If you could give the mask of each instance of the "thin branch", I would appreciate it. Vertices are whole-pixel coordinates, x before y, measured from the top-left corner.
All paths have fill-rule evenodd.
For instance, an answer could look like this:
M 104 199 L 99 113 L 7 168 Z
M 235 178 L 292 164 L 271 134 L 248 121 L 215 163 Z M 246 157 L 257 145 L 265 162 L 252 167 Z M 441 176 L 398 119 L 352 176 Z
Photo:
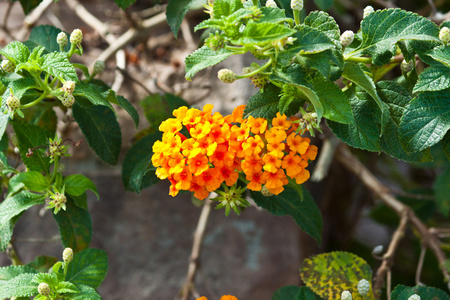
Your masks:
M 444 263 L 446 259 L 444 252 L 441 248 L 439 239 L 422 222 L 409 207 L 392 196 L 389 189 L 385 186 L 349 151 L 348 147 L 343 145 L 337 150 L 337 158 L 347 169 L 353 173 L 380 199 L 388 206 L 392 209 L 401 217 L 406 213 L 410 222 L 419 234 L 423 244 L 431 250 L 437 259 L 443 275 L 445 279 L 445 281 L 450 282 L 450 274 L 444 267 Z
M 426 251 L 426 247 L 423 245 L 422 244 L 419 260 L 417 267 L 416 273 L 415 280 L 416 285 L 422 285 L 421 281 L 420 280 L 423 265 Z
M 429 6 L 430 4 L 431 14 L 431 18 L 435 16 L 437 13 L 437 9 L 433 1 L 434 0 L 428 0 Z
M 402 215 L 399 225 L 393 235 L 389 246 L 387 252 L 383 256 L 383 261 L 381 265 L 378 269 L 374 281 L 374 285 L 373 290 L 377 297 L 378 297 L 385 278 L 387 274 L 391 269 L 392 264 L 393 266 L 394 256 L 396 251 L 400 243 L 400 241 L 404 235 L 408 221 L 408 216 L 406 210 Z
M 20 31 L 17 35 L 17 39 L 20 40 L 24 40 L 25 38 L 29 33 L 31 29 L 36 23 L 48 7 L 53 3 L 54 3 L 54 0 L 43 0 L 24 20 L 24 25 Z
M 339 144 L 339 140 L 333 135 L 331 135 L 323 140 L 323 144 L 321 148 L 320 153 L 318 160 L 311 177 L 312 181 L 318 182 L 324 179 L 327 175 L 331 164 L 333 160 L 337 145 Z
M 196 273 L 198 267 L 202 243 L 206 227 L 207 222 L 210 214 L 211 208 L 211 202 L 208 197 L 204 202 L 202 209 L 194 235 L 194 239 L 190 257 L 188 271 L 186 280 L 182 290 L 181 300 L 187 300 L 191 292 Z

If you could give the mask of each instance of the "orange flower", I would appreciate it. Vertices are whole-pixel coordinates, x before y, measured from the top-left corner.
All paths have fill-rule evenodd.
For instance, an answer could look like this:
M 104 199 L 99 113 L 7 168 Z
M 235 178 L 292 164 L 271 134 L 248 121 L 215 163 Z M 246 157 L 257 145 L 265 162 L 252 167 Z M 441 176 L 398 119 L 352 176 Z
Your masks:
M 304 169 L 295 177 L 295 179 L 297 184 L 301 184 L 308 180 L 310 176 L 310 172 L 308 170 Z
M 191 185 L 192 178 L 192 174 L 189 170 L 187 166 L 186 165 L 180 173 L 175 173 L 173 177 L 175 182 L 176 182 L 175 187 L 176 189 L 181 190 L 189 190 L 189 189 Z
M 192 183 L 191 181 L 191 186 L 189 190 L 189 191 L 194 192 L 194 197 L 196 197 L 198 199 L 202 200 L 208 197 L 209 195 L 209 193 L 203 185 L 198 184 L 194 176 Z
M 231 186 L 235 184 L 238 180 L 239 176 L 239 173 L 235 171 L 233 170 L 235 169 L 225 166 L 221 166 L 223 167 L 219 168 L 219 172 L 222 178 L 224 179 L 227 186 Z
M 191 137 L 196 139 L 200 139 L 206 136 L 211 130 L 211 126 L 210 122 L 206 122 L 204 123 L 199 123 L 190 129 L 190 133 Z
M 254 191 L 260 191 L 262 187 L 262 183 L 263 185 L 266 181 L 264 177 L 263 178 L 263 173 L 259 172 L 254 172 L 246 175 L 246 179 L 250 182 L 247 184 L 247 188 Z
M 201 148 L 195 147 L 195 139 L 190 138 L 185 140 L 184 140 L 181 145 L 182 153 L 185 157 L 190 158 L 194 157 L 201 153 Z
M 234 296 L 228 295 L 224 295 L 219 299 L 222 300 L 239 300 Z
M 285 189 L 282 187 L 288 183 L 285 173 L 282 169 L 278 169 L 276 173 L 267 172 L 267 171 L 263 173 L 263 177 L 267 180 L 265 185 L 272 194 L 276 195 L 280 193 Z
M 180 121 L 182 121 L 184 118 L 188 110 L 188 107 L 184 106 L 178 108 L 173 111 L 173 115 Z
M 159 130 L 165 133 L 167 133 L 174 134 L 182 129 L 182 125 L 180 121 L 174 118 L 169 118 L 161 123 L 159 127 Z
M 186 159 L 183 155 L 179 153 L 174 153 L 176 154 L 171 155 L 168 165 L 170 166 L 169 174 L 180 173 L 183 169 L 186 163 Z
M 234 159 L 234 154 L 229 151 L 228 150 L 228 146 L 225 144 L 220 144 L 222 145 L 218 145 L 216 150 L 213 155 L 212 154 L 209 158 L 210 162 L 216 167 L 228 166 L 228 167 L 233 165 Z
M 272 152 L 265 154 L 263 158 L 264 163 L 265 163 L 263 167 L 264 169 L 265 170 L 272 173 L 276 173 L 277 172 L 279 167 L 281 166 L 282 162 L 279 158 L 277 154 L 278 153 Z
M 247 120 L 248 124 L 251 129 L 251 132 L 255 134 L 262 134 L 266 131 L 267 125 L 267 120 L 262 118 L 255 118 L 251 116 L 249 116 L 249 117 Z
M 286 170 L 286 175 L 292 178 L 293 178 L 302 171 L 303 168 L 301 164 L 302 162 L 302 158 L 291 151 L 288 155 L 284 157 L 282 165 L 282 168 Z
M 182 123 L 185 125 L 194 125 L 198 124 L 201 120 L 201 119 L 200 115 L 199 117 L 200 111 L 196 109 L 189 109 L 185 114 L 184 118 L 182 119 Z
M 265 137 L 268 143 L 274 143 L 272 144 L 280 143 L 286 139 L 286 132 L 278 127 L 273 127 L 271 128 L 265 132 Z
M 242 144 L 242 148 L 244 152 L 245 155 L 248 156 L 254 154 L 259 154 L 262 150 L 264 147 L 264 142 L 259 135 L 257 135 L 253 137 L 248 137 Z
M 187 160 L 187 165 L 188 163 L 190 172 L 196 176 L 200 175 L 200 174 L 209 169 L 208 159 L 205 155 L 200 154 L 196 156 Z
M 310 145 L 307 150 L 302 156 L 303 159 L 308 160 L 315 160 L 316 156 L 317 156 L 318 150 L 317 146 L 313 145 Z
M 253 154 L 255 155 L 250 155 L 245 157 L 245 158 L 241 163 L 241 167 L 245 174 L 250 174 L 257 173 L 261 172 L 263 165 L 264 161 L 261 159 L 259 155 Z
M 229 123 L 242 123 L 243 118 L 242 120 L 244 109 L 245 109 L 245 105 L 240 105 L 233 110 L 232 115 L 229 115 L 225 117 L 225 122 Z
M 203 172 L 198 176 L 196 177 L 197 179 L 197 183 L 202 186 L 204 186 L 207 190 L 207 191 L 211 192 L 215 190 L 220 187 L 221 183 L 223 182 L 223 178 L 219 175 L 218 169 L 214 168 L 211 168 Z
M 210 156 L 216 151 L 217 147 L 217 143 L 211 138 L 207 136 L 207 137 L 202 138 L 197 140 L 197 141 L 194 145 L 194 147 L 199 148 L 202 154 L 209 156 Z
M 291 122 L 287 120 L 287 116 L 286 115 L 282 115 L 279 113 L 277 113 L 275 118 L 273 118 L 272 122 L 272 126 L 275 127 L 281 127 L 281 129 L 286 130 L 288 130 L 291 126 Z
M 301 154 L 304 154 L 307 150 L 310 142 L 309 138 L 303 138 L 299 135 L 294 132 L 287 137 L 287 141 L 286 141 L 291 151 L 294 151 Z

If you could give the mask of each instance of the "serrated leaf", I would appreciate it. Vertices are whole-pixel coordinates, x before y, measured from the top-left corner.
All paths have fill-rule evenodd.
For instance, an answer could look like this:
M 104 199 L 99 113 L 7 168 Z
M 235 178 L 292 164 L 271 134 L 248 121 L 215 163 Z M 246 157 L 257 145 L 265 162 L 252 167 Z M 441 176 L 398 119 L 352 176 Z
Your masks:
M 262 45 L 288 37 L 294 34 L 296 31 L 280 24 L 272 23 L 249 23 L 245 28 L 240 38 L 232 42 L 239 45 Z
M 13 266 L 1 267 L 0 270 L 0 283 L 6 280 L 9 280 L 21 274 L 30 273 L 37 273 L 37 271 L 32 268 L 28 266 L 22 266 L 18 265 L 20 266 Z
M 77 294 L 73 295 L 70 296 L 70 299 L 73 300 L 83 300 L 87 299 L 92 300 L 102 300 L 101 296 L 99 295 L 95 289 L 91 287 L 86 285 L 78 284 L 77 286 L 79 290 L 79 292 Z
M 318 29 L 328 36 L 332 41 L 339 42 L 340 36 L 340 31 L 339 27 L 336 22 L 335 19 L 325 12 L 321 11 L 313 11 L 305 18 L 304 23 L 310 27 Z
M 438 91 L 448 89 L 450 86 L 450 68 L 445 66 L 434 65 L 436 66 L 431 66 L 425 69 L 419 76 L 418 81 L 413 90 L 414 93 L 420 92 L 433 91 Z
M 98 105 L 88 107 L 84 107 L 75 103 L 73 107 L 73 115 L 80 127 L 90 146 L 101 159 L 112 165 L 116 164 L 117 162 L 121 147 L 121 131 L 115 115 L 113 111 L 107 107 Z
M 114 4 L 115 3 L 123 10 L 124 10 L 130 6 L 132 4 L 136 2 L 136 0 L 114 0 Z
M 30 52 L 28 48 L 22 43 L 17 41 L 15 41 L 6 45 L 4 48 L 0 50 L 0 54 L 1 54 L 16 65 L 27 62 Z
M 99 196 L 99 195 L 96 187 L 94 183 L 88 178 L 83 175 L 79 174 L 73 174 L 64 178 L 63 183 L 65 187 L 65 193 L 66 191 L 69 195 L 78 196 L 84 194 L 86 190 L 91 190 L 97 197 L 98 200 Z
M 12 196 L 6 198 L 0 205 L 0 250 L 5 251 L 7 245 L 11 238 L 12 230 L 13 218 L 17 216 L 29 208 L 35 205 L 43 204 L 45 199 L 45 195 L 41 195 L 32 193 L 24 190 L 19 193 Z
M 78 82 L 78 78 L 75 69 L 64 54 L 57 52 L 52 52 L 43 56 L 44 61 L 42 66 L 41 66 L 43 70 L 57 78 L 67 81 L 72 80 L 70 81 Z
M 261 10 L 261 17 L 258 21 L 262 23 L 266 22 L 279 23 L 288 22 L 292 22 L 292 19 L 286 17 L 284 10 L 278 8 L 266 7 L 262 7 Z
M 433 159 L 429 150 L 421 152 L 409 153 L 405 152 L 401 145 L 399 133 L 399 126 L 402 115 L 406 110 L 405 108 L 412 99 L 408 92 L 402 87 L 394 82 L 388 81 L 383 81 L 378 83 L 377 84 L 377 91 L 382 101 L 388 105 L 389 109 L 390 118 L 384 134 L 380 140 L 380 146 L 382 151 L 398 159 L 410 162 L 423 162 L 432 161 Z
M 11 194 L 17 192 L 20 187 L 24 186 L 30 190 L 36 192 L 41 192 L 45 191 L 50 187 L 49 180 L 39 172 L 35 171 L 29 171 L 27 172 L 22 172 L 16 175 L 10 179 L 8 192 Z
M 107 255 L 104 250 L 95 249 L 89 248 L 91 249 L 86 249 L 74 255 L 74 259 L 70 264 L 67 271 L 66 280 L 78 286 L 85 285 L 94 288 L 98 288 L 104 279 L 106 275 L 108 267 Z
M 137 128 L 139 124 L 139 115 L 137 111 L 133 105 L 124 97 L 120 95 L 116 95 L 115 93 L 116 92 L 111 89 L 109 89 L 106 93 L 106 99 L 110 102 L 116 103 L 117 104 L 125 110 L 130 116 L 135 124 L 136 129 Z
M 270 75 L 269 79 L 294 85 L 302 91 L 302 92 L 314 107 L 315 111 L 317 115 L 317 122 L 319 123 L 323 115 L 323 106 L 312 85 L 309 81 L 308 74 L 305 69 L 301 68 L 298 64 L 294 64 L 284 70 L 275 69 L 271 75 Z
M 201 47 L 203 48 L 198 49 L 186 57 L 185 62 L 185 73 L 186 71 L 185 79 L 189 80 L 199 71 L 211 66 L 214 66 L 235 53 L 224 48 L 217 51 L 212 50 L 206 46 Z
M 419 286 L 409 287 L 402 285 L 397 285 L 391 293 L 391 299 L 400 300 L 408 300 L 409 297 L 415 294 L 419 295 L 421 300 L 445 300 L 449 299 L 449 295 L 445 292 L 437 288 L 424 286 Z
M 352 298 L 356 300 L 362 300 L 365 298 L 359 294 L 357 290 L 358 283 L 361 279 L 365 279 L 371 283 L 372 272 L 370 266 L 361 258 L 351 253 L 345 252 L 331 252 L 318 255 L 311 258 L 305 259 L 300 270 L 300 274 L 302 279 L 309 288 L 322 298 L 327 299 L 340 299 L 342 291 L 348 290 L 352 294 Z M 372 294 L 372 286 L 368 294 Z
M 448 131 L 444 137 L 441 142 L 442 142 L 442 147 L 445 154 L 448 160 L 450 161 L 450 131 Z
M 206 19 L 194 27 L 194 31 L 200 30 L 202 29 L 211 28 L 224 30 L 226 27 L 225 21 L 221 19 Z
M 49 173 L 50 159 L 46 154 L 44 149 L 41 148 L 33 150 L 33 155 L 28 157 L 27 154 L 30 149 L 41 146 L 48 145 L 48 139 L 54 137 L 47 131 L 38 126 L 14 121 L 12 124 L 17 137 L 18 142 L 18 146 L 22 160 L 26 165 L 29 170 L 47 173 Z
M 438 38 L 439 29 L 435 23 L 425 18 L 414 13 L 405 11 L 398 9 L 386 9 L 382 10 L 378 10 L 368 15 L 361 23 L 361 28 L 363 40 L 359 47 L 348 56 L 359 54 L 366 54 L 372 56 L 372 63 L 380 66 L 389 62 L 390 58 L 395 55 L 396 43 L 400 41 L 408 41 L 412 40 L 417 41 L 440 42 Z
M 166 18 L 169 25 L 175 37 L 176 39 L 177 37 L 178 31 L 184 17 L 190 6 L 194 1 L 195 0 L 169 0 L 166 10 Z
M 29 40 L 24 43 L 30 47 L 32 45 L 33 48 L 39 45 L 44 46 L 46 53 L 53 52 L 59 52 L 60 48 L 57 42 L 57 37 L 61 30 L 53 26 L 49 25 L 40 25 L 33 28 L 28 39 Z M 70 48 L 70 42 L 68 40 L 68 45 L 64 48 L 68 51 Z M 69 40 L 69 36 L 68 39 Z
M 153 156 L 152 147 L 155 142 L 161 138 L 162 134 L 158 131 L 143 138 L 134 144 L 129 150 L 126 155 L 122 167 L 122 179 L 125 189 L 131 191 L 138 193 L 145 187 L 149 186 L 149 184 L 157 182 L 156 176 L 153 171 L 148 174 L 148 166 L 151 165 L 151 157 Z
M 2 96 L 2 106 L 1 104 L 2 114 L 6 109 L 7 108 L 6 103 L 7 99 L 11 96 L 11 89 L 12 91 L 14 96 L 18 98 L 18 99 L 22 99 L 22 98 L 28 90 L 38 88 L 35 81 L 31 78 L 20 78 L 9 83 L 5 92 Z
M 353 147 L 371 151 L 380 151 L 380 145 L 379 140 L 380 132 L 379 119 L 380 111 L 368 94 L 360 93 L 356 94 L 353 90 L 348 90 L 346 94 L 350 102 L 355 120 L 355 124 L 343 124 L 327 120 L 328 125 L 335 135 L 344 142 Z
M 73 198 L 74 203 L 76 206 L 85 210 L 88 211 L 87 196 L 86 192 L 85 194 L 84 192 L 83 194 L 79 196 L 75 196 L 71 195 L 72 200 Z
M 381 111 L 381 134 L 383 134 L 386 125 L 389 120 L 389 111 L 388 107 L 379 97 L 377 93 L 375 85 L 373 79 L 366 74 L 359 65 L 351 63 L 344 63 L 344 70 L 342 76 L 347 79 L 351 81 L 360 87 L 367 92 L 376 103 Z
M 58 275 L 62 275 L 61 274 L 57 274 L 62 264 L 61 262 L 58 262 L 51 268 L 52 272 L 48 272 L 48 270 L 44 273 L 36 273 L 32 281 L 34 283 L 38 283 L 44 282 L 48 284 L 50 286 L 56 286 L 58 283 Z M 55 266 L 59 266 L 56 270 Z
M 320 300 L 320 296 L 319 298 L 312 290 L 307 287 L 303 286 L 302 287 L 291 285 L 289 286 L 285 286 L 276 290 L 273 295 L 271 299 L 272 300 Z
M 264 88 L 264 92 L 260 91 L 254 95 L 249 98 L 246 106 L 244 112 L 244 119 L 251 115 L 255 118 L 262 118 L 271 119 L 276 116 L 276 114 L 278 111 L 278 98 L 280 93 L 280 89 L 274 85 L 269 85 Z
M 0 136 L 3 137 L 6 130 L 7 126 L 9 122 L 9 113 L 5 114 L 3 114 L 0 110 Z
M 303 202 L 297 191 L 287 186 L 284 191 L 278 195 L 268 197 L 264 196 L 259 192 L 250 192 L 251 196 L 259 206 L 278 216 L 285 215 L 291 216 L 303 231 L 310 235 L 319 244 L 321 243 L 322 233 L 322 218 L 321 213 L 317 205 L 307 190 L 303 188 Z
M 49 256 L 37 256 L 34 260 L 26 265 L 38 272 L 47 272 L 58 260 L 57 258 Z
M 72 283 L 67 281 L 63 281 L 58 283 L 56 289 L 55 287 L 56 292 L 61 294 L 64 293 L 78 293 L 79 291 L 76 286 L 76 285 Z
M 426 53 L 429 56 L 443 64 L 448 67 L 450 67 L 450 47 L 444 46 L 439 46 L 441 47 L 437 47 Z
M 407 152 L 416 152 L 428 148 L 437 143 L 442 139 L 450 128 L 450 96 L 448 91 L 436 91 L 438 92 L 421 93 L 418 97 L 413 99 L 406 108 L 400 123 L 399 131 L 401 135 L 401 142 Z
M 75 90 L 74 90 L 73 94 L 76 98 L 81 96 L 87 99 L 94 105 L 100 105 L 109 107 L 113 112 L 114 110 L 111 104 L 103 93 L 101 87 L 97 86 L 97 85 L 80 82 L 80 83 L 76 84 Z
M 24 274 L 20 274 L 9 280 L 0 281 L 0 299 L 15 297 L 29 297 L 34 296 L 38 294 L 38 290 L 37 288 L 38 284 L 30 282 L 36 274 L 32 273 L 26 273 Z
M 73 201 L 68 196 L 66 204 L 66 210 L 60 210 L 57 215 L 53 214 L 53 215 L 58 225 L 62 243 L 66 247 L 72 248 L 74 252 L 79 252 L 89 247 L 92 235 L 92 225 L 90 215 L 87 211 L 74 205 Z
M 443 215 L 448 217 L 450 210 L 450 197 L 449 199 L 450 191 L 450 168 L 445 169 L 435 180 L 433 185 L 433 189 L 436 201 L 437 206 L 439 210 Z
M 53 103 L 44 103 L 40 103 L 35 105 L 24 110 L 24 117 L 22 121 L 31 124 L 38 126 L 46 130 L 54 136 L 56 134 L 57 124 L 58 119 L 54 110 L 53 109 L 54 106 Z M 24 98 L 28 98 L 28 93 L 24 94 Z
M 242 1 L 238 0 L 218 0 L 214 2 L 213 17 L 215 19 L 219 19 L 223 17 L 226 17 L 232 14 L 243 7 Z
M 316 76 L 312 82 L 314 89 L 322 104 L 324 108 L 323 116 L 328 119 L 340 123 L 347 124 L 351 124 L 355 122 L 353 115 L 352 109 L 348 98 L 337 85 L 330 81 L 320 76 Z

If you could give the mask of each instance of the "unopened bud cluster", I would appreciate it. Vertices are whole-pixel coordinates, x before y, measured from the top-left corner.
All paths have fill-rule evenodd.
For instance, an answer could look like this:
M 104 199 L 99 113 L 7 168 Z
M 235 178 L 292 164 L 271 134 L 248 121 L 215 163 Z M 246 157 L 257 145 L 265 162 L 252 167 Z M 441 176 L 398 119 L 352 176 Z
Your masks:
M 73 259 L 73 250 L 70 248 L 65 248 L 62 255 L 63 261 L 67 263 L 71 262 Z
M 105 69 L 105 62 L 101 60 L 97 60 L 99 61 L 96 61 L 94 65 L 93 72 L 95 74 L 101 74 Z
M 219 69 L 218 76 L 219 80 L 220 80 L 226 83 L 232 83 L 236 80 L 236 76 L 235 72 L 229 69 L 221 69 L 220 71 Z
M 345 291 L 343 291 L 341 295 L 341 300 L 352 300 L 352 296 L 351 293 L 347 290 Z
M 297 10 L 299 11 L 303 9 L 303 0 L 291 0 L 291 9 L 293 10 Z
M 225 42 L 223 37 L 218 33 L 220 32 L 216 32 L 215 34 L 210 33 L 209 37 L 205 40 L 205 45 L 211 49 L 212 50 L 216 51 L 221 49 L 225 46 Z
M 58 192 L 54 193 L 50 191 L 51 197 L 50 195 L 50 199 L 52 199 L 48 204 L 47 209 L 55 208 L 54 213 L 55 214 L 57 214 L 61 209 L 66 210 L 66 205 L 67 199 L 64 193 L 60 193 Z
M 49 296 L 51 292 L 49 285 L 46 283 L 43 282 L 39 284 L 38 289 L 38 293 L 42 295 L 43 296 Z
M 261 75 L 261 73 L 258 73 L 247 78 L 251 80 L 251 81 L 255 86 L 256 87 L 263 88 L 266 84 L 267 86 L 268 81 L 266 76 Z M 243 68 L 242 73 L 245 75 L 253 72 L 260 68 L 260 67 L 257 63 L 253 63 L 249 66 L 251 67 L 247 67 Z
M 60 32 L 57 36 L 57 42 L 60 47 L 60 51 L 64 51 L 64 49 L 67 45 L 68 44 L 68 40 L 67 36 L 65 32 Z
M 273 0 L 267 0 L 266 4 L 264 5 L 267 7 L 273 8 L 277 8 L 278 7 L 275 1 Z
M 1 64 L 1 67 L 4 71 L 8 73 L 12 73 L 14 72 L 16 67 L 14 63 L 8 60 L 3 60 Z
M 359 294 L 363 295 L 363 296 L 368 294 L 370 290 L 370 284 L 368 280 L 364 279 L 363 279 L 358 282 L 357 289 Z
M 341 35 L 340 40 L 340 45 L 341 43 L 342 47 L 346 47 L 350 45 L 353 41 L 354 37 L 354 35 L 353 31 L 349 30 L 347 30 Z
M 62 103 L 65 107 L 70 107 L 74 104 L 75 100 L 75 99 L 72 93 L 73 93 L 75 89 L 75 85 L 76 85 L 74 81 L 66 81 L 61 89 L 64 93 L 63 95 L 59 96 L 59 98 Z
M 70 36 L 70 41 L 71 43 L 76 45 L 80 45 L 83 38 L 83 35 L 81 30 L 79 29 L 74 29 Z
M 403 60 L 400 66 L 401 70 L 403 73 L 407 73 L 411 71 L 413 69 L 414 65 L 414 60 L 411 60 L 407 62 L 406 60 Z
M 367 6 L 364 8 L 363 15 L 363 19 L 367 17 L 370 13 L 374 12 L 374 8 L 371 6 Z
M 10 110 L 15 110 L 20 108 L 20 100 L 16 97 L 12 95 L 8 97 L 6 103 Z
M 449 43 L 450 41 L 450 31 L 448 27 L 443 27 L 440 29 L 439 36 L 440 40 L 445 44 Z

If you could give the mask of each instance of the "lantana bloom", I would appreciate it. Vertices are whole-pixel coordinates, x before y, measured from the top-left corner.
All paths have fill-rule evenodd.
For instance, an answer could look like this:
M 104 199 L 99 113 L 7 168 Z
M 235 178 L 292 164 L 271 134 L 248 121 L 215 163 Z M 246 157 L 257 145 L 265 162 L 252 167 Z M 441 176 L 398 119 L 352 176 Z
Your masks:
M 239 179 L 247 182 L 247 188 L 254 191 L 259 191 L 264 187 L 272 194 L 277 195 L 283 191 L 290 178 L 300 184 L 304 182 L 311 176 L 307 168 L 309 161 L 315 160 L 318 148 L 310 143 L 310 139 L 297 133 L 298 125 L 295 117 L 288 118 L 279 113 L 271 120 L 251 117 L 247 118 L 243 117 L 245 105 L 238 106 L 232 114 L 224 117 L 219 113 L 212 113 L 213 106 L 208 104 L 201 110 L 194 108 L 180 107 L 173 112 L 174 118 L 170 118 L 161 123 L 159 128 L 163 133 L 162 140 L 154 143 L 152 162 L 156 168 L 156 175 L 161 179 L 168 179 L 172 184 L 170 188 L 170 195 L 175 196 L 181 189 L 193 192 L 195 197 L 202 199 L 208 197 L 209 193 L 216 190 L 223 184 L 230 187 L 236 184 Z

